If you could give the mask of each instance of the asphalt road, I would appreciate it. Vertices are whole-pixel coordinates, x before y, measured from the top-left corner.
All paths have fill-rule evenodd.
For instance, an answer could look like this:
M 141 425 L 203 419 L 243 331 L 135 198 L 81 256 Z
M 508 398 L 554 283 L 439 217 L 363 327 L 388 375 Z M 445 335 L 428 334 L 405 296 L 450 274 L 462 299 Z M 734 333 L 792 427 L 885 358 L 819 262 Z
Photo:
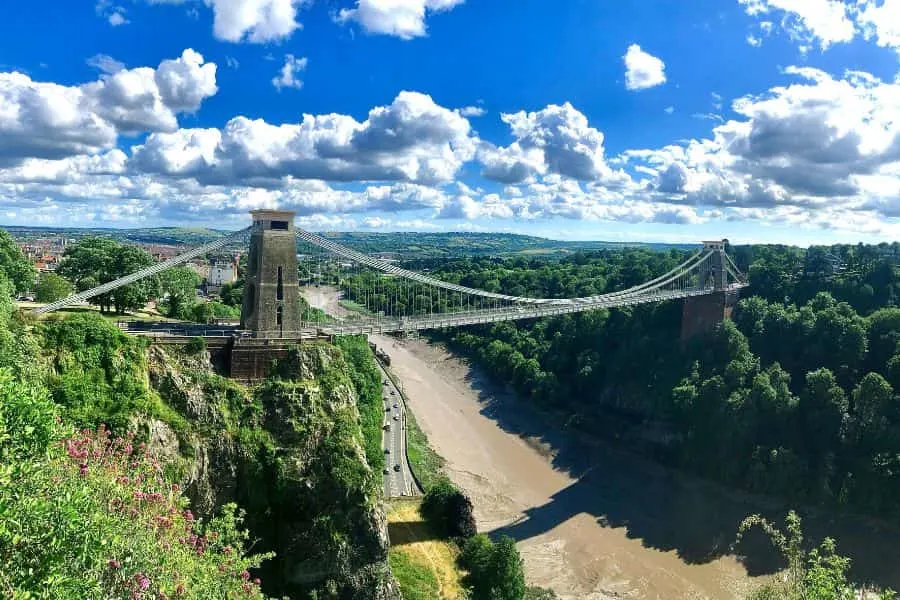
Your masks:
M 405 407 L 399 392 L 380 364 L 382 372 L 382 392 L 384 411 L 384 423 L 390 425 L 390 430 L 383 430 L 383 448 L 390 453 L 385 454 L 385 461 L 387 472 L 384 476 L 384 497 L 410 496 L 416 487 L 409 469 L 406 453 L 406 418 Z M 395 469 L 399 464 L 399 470 Z

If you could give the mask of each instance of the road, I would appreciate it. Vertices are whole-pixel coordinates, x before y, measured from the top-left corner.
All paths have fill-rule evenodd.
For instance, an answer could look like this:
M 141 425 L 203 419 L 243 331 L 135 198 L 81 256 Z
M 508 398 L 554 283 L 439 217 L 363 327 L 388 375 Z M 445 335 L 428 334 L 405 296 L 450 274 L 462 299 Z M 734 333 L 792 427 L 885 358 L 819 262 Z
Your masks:
M 384 423 L 391 429 L 383 431 L 383 446 L 386 452 L 385 456 L 386 470 L 384 477 L 384 494 L 387 498 L 411 495 L 416 488 L 409 466 L 406 454 L 406 408 L 399 391 L 384 370 L 384 366 L 379 365 L 382 371 L 382 395 L 384 402 Z
M 384 494 L 386 498 L 412 495 L 417 488 L 409 468 L 406 452 L 406 408 L 400 392 L 379 362 L 382 379 L 382 393 L 384 412 L 383 426 L 390 426 L 389 430 L 383 430 L 382 446 L 385 451 L 385 468 L 387 472 L 383 473 Z M 348 317 L 349 311 L 340 305 L 341 291 L 334 286 L 301 286 L 300 293 L 311 306 L 322 310 L 330 316 L 341 318 Z M 379 344 L 383 344 L 385 340 L 379 340 Z M 399 471 L 394 469 L 399 465 Z

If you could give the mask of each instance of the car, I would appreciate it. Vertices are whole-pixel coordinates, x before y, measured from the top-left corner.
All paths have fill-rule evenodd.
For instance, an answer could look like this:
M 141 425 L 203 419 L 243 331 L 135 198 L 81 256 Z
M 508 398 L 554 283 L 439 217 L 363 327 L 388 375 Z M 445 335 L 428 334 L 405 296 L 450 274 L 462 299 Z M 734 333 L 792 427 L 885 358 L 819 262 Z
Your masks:
M 388 474 L 390 473 L 390 470 L 386 468 L 383 469 L 383 474 L 387 475 Z
M 395 472 L 399 472 L 401 471 L 401 467 L 399 464 L 395 464 L 393 468 L 393 469 Z
M 396 409 L 400 408 L 398 403 L 394 403 L 396 404 L 393 404 L 393 408 Z
M 391 427 L 389 423 L 388 423 L 383 426 L 383 430 L 388 431 L 392 430 L 391 429 Z
M 383 386 L 388 386 L 388 382 L 387 380 L 383 380 Z
M 400 416 L 398 415 L 394 415 L 393 419 L 394 421 L 398 421 L 400 420 Z
M 388 448 L 385 448 L 384 451 L 385 454 L 390 454 L 391 452 L 392 451 Z
M 391 396 L 395 396 L 396 394 L 396 393 L 393 389 L 390 393 Z
M 389 412 L 391 411 L 391 407 L 390 406 L 386 406 L 385 411 L 385 412 Z

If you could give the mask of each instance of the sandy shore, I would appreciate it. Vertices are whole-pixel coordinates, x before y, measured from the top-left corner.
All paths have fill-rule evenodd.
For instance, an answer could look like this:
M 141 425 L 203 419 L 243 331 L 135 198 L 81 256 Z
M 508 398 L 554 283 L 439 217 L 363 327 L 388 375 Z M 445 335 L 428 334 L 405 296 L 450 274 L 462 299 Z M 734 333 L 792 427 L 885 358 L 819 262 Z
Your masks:
M 704 491 L 683 486 L 665 471 L 647 463 L 613 453 L 591 457 L 588 464 L 579 464 L 555 443 L 542 443 L 538 436 L 529 436 L 526 428 L 502 415 L 512 412 L 498 406 L 504 400 L 484 391 L 466 364 L 448 354 L 443 348 L 416 340 L 399 342 L 378 335 L 371 338 L 391 355 L 393 367 L 410 399 L 412 409 L 436 451 L 446 458 L 449 476 L 472 496 L 480 531 L 513 535 L 525 561 L 528 584 L 551 587 L 564 599 L 656 598 L 739 598 L 752 582 L 743 565 L 720 550 L 730 539 L 715 539 L 717 534 L 704 531 L 711 507 L 702 501 Z M 732 520 L 746 514 L 737 509 Z

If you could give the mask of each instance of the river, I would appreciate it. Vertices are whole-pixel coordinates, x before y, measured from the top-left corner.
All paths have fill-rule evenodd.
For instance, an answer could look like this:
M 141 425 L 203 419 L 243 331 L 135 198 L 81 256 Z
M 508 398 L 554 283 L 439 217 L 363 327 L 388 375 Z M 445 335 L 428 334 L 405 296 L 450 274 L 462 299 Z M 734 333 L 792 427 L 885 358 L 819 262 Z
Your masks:
M 441 347 L 418 340 L 399 341 L 383 336 L 370 337 L 391 356 L 392 366 L 408 396 L 412 410 L 435 450 L 447 460 L 446 473 L 473 498 L 479 531 L 513 536 L 521 552 L 529 584 L 552 588 L 562 599 L 606 600 L 616 598 L 683 599 L 737 599 L 773 572 L 772 556 L 761 536 L 751 541 L 751 558 L 738 559 L 729 550 L 739 523 L 747 513 L 763 511 L 783 518 L 784 511 L 765 501 L 751 499 L 661 467 L 649 461 L 606 447 L 577 445 L 530 413 L 527 407 L 508 394 L 491 390 L 476 371 Z M 820 517 L 806 523 L 812 538 L 818 528 L 838 536 L 839 548 L 856 557 L 859 577 L 898 587 L 900 557 L 900 536 L 896 530 L 851 520 Z

